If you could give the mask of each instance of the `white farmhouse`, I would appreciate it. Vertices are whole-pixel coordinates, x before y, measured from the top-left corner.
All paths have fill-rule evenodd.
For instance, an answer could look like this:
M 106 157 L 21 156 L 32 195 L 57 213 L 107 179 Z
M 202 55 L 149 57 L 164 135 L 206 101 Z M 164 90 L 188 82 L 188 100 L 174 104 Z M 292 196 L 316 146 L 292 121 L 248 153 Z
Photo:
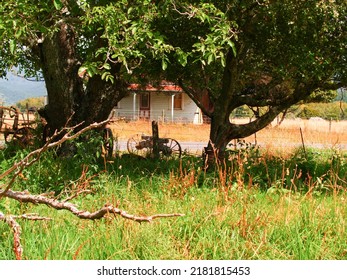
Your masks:
M 144 86 L 146 87 L 136 84 L 131 84 L 128 88 L 130 93 L 118 103 L 113 113 L 115 117 L 130 120 L 147 119 L 168 122 L 175 122 L 201 124 L 203 123 L 203 115 L 200 109 L 179 86 L 169 83 L 164 83 L 157 87 L 154 87 L 150 85 Z

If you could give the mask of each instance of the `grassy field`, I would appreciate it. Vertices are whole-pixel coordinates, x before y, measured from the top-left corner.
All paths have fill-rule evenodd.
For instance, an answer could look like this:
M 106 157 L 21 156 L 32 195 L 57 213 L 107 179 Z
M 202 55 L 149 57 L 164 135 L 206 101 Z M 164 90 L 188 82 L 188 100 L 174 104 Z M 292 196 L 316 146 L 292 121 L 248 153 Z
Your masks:
M 34 213 L 54 219 L 49 221 L 39 221 L 17 220 L 22 228 L 21 240 L 24 251 L 23 259 L 142 259 L 207 259 L 347 259 L 347 177 L 347 152 L 333 147 L 328 149 L 307 149 L 306 154 L 301 150 L 280 153 L 247 145 L 243 150 L 231 151 L 226 164 L 208 172 L 203 171 L 201 158 L 184 155 L 181 160 L 158 161 L 146 160 L 119 155 L 107 163 L 86 150 L 81 151 L 73 158 L 67 159 L 57 158 L 54 152 L 47 153 L 34 165 L 26 170 L 16 182 L 13 189 L 24 190 L 36 194 L 54 190 L 58 198 L 62 200 L 88 188 L 94 192 L 76 197 L 72 201 L 78 208 L 92 212 L 107 204 L 112 204 L 132 214 L 141 215 L 151 215 L 159 213 L 183 213 L 183 217 L 159 219 L 149 223 L 139 223 L 111 215 L 101 220 L 92 221 L 79 219 L 67 211 L 57 211 L 42 205 L 22 204 L 7 198 L 0 198 L 0 213 L 17 215 Z M 13 233 L 6 223 L 0 223 L 0 259 L 14 259 L 13 246 Z M 197 134 L 203 135 L 202 128 L 193 133 L 194 127 L 183 126 L 175 132 L 169 125 L 161 125 L 161 136 Z M 5 150 L 0 152 L 0 167 L 3 172 L 26 152 L 22 150 L 15 155 Z M 133 123 L 128 134 L 139 129 Z M 191 129 L 186 134 L 181 131 L 187 127 Z M 345 136 L 342 132 L 339 136 L 339 142 Z M 117 133 L 122 131 L 118 125 Z
M 340 145 L 347 146 L 347 121 L 333 121 L 331 122 L 322 120 L 318 121 L 306 120 L 293 120 L 287 119 L 281 125 L 277 125 L 277 121 L 274 121 L 271 126 L 262 130 L 255 135 L 246 138 L 245 141 L 252 143 L 257 143 L 270 150 L 278 150 L 282 152 L 292 152 L 293 144 L 302 145 L 301 132 L 303 136 L 304 144 L 309 145 L 321 145 L 328 148 L 335 147 Z M 183 124 L 159 123 L 159 131 L 160 137 L 170 137 L 182 142 L 189 141 L 203 142 L 207 144 L 209 139 L 209 134 L 210 124 L 205 124 L 201 125 Z M 151 135 L 151 123 L 147 121 L 139 121 L 137 122 L 117 122 L 112 125 L 113 132 L 119 141 L 125 141 L 132 135 L 139 133 L 143 133 L 147 135 Z M 249 119 L 236 119 L 234 123 L 242 123 L 249 122 Z

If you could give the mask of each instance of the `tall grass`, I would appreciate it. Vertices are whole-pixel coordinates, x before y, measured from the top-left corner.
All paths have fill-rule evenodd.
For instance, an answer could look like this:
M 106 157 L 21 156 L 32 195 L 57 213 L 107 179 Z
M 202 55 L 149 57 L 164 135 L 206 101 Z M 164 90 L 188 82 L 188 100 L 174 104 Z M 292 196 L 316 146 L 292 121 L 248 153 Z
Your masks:
M 52 221 L 19 221 L 22 227 L 22 242 L 25 259 L 346 259 L 347 255 L 346 154 L 337 150 L 307 150 L 305 154 L 301 149 L 290 155 L 275 155 L 248 144 L 244 149 L 230 152 L 227 163 L 218 166 L 210 172 L 205 172 L 202 167 L 202 158 L 185 156 L 179 161 L 164 161 L 142 160 L 130 157 L 118 157 L 106 164 L 100 159 L 90 157 L 71 159 L 57 158 L 54 153 L 47 154 L 35 165 L 26 170 L 15 188 L 36 193 L 51 190 L 62 199 L 80 188 L 92 189 L 93 193 L 75 198 L 72 202 L 82 209 L 95 210 L 109 203 L 136 215 L 146 215 L 177 212 L 184 213 L 184 217 L 156 220 L 152 223 L 138 223 L 110 215 L 104 219 L 96 221 L 80 220 L 67 211 L 57 211 L 41 205 L 23 204 L 7 199 L 0 199 L 0 211 L 13 214 L 34 213 L 53 218 Z M 11 231 L 6 224 L 0 224 L 0 259 L 13 259 Z M 2 169 L 11 164 L 3 152 L 0 156 Z

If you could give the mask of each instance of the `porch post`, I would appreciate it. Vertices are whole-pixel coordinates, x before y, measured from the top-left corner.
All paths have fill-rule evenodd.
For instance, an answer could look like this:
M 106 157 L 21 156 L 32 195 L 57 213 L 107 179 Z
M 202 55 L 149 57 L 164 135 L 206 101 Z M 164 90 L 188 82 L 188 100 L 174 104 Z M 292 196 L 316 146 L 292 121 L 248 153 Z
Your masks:
M 174 122 L 174 98 L 175 94 L 172 94 L 171 97 L 171 121 Z
M 133 96 L 133 120 L 136 120 L 136 95 L 137 95 L 134 91 Z

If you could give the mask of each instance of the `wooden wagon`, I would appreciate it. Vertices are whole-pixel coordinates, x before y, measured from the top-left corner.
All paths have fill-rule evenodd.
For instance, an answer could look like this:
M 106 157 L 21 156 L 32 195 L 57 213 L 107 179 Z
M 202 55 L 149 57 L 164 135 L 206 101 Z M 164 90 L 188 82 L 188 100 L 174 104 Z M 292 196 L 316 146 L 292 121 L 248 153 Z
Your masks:
M 15 141 L 18 144 L 23 147 L 33 144 L 34 138 L 35 130 L 37 123 L 35 111 L 31 110 L 28 110 L 24 113 L 17 108 L 13 106 L 9 107 L 0 106 L 0 134 L 2 134 L 5 142 L 8 143 Z

